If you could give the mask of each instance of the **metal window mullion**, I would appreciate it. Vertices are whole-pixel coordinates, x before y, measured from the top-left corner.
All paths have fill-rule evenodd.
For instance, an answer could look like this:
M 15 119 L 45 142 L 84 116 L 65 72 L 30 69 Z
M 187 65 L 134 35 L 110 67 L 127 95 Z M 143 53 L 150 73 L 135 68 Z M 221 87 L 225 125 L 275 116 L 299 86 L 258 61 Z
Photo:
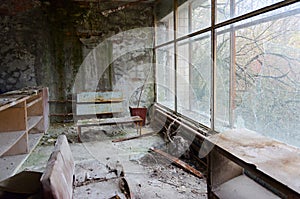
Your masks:
M 173 10 L 174 14 L 173 13 L 174 35 L 174 73 L 175 89 L 175 99 L 174 109 L 177 114 L 177 107 L 178 109 L 177 101 L 178 103 L 177 97 L 178 93 L 177 84 L 177 53 L 178 51 L 176 39 L 177 37 L 177 28 L 178 10 L 178 5 L 177 0 L 174 0 L 174 6 Z
M 191 33 L 187 35 L 177 38 L 173 41 L 174 40 L 170 41 L 166 42 L 167 43 L 160 44 L 154 47 L 154 48 L 158 48 L 169 45 L 170 44 L 174 42 L 174 41 L 177 42 L 193 37 L 207 32 L 211 31 L 211 27 L 210 27 L 203 29 L 196 32 Z
M 153 86 L 154 92 L 154 102 L 158 103 L 156 102 L 158 102 L 157 96 L 158 98 L 157 90 L 158 86 L 157 88 L 157 64 L 156 60 L 157 62 L 156 55 L 157 49 L 155 48 L 157 39 L 157 17 L 155 13 L 156 13 L 156 7 L 154 7 L 153 13 L 154 29 L 154 34 L 152 50 L 153 53 L 152 64 L 154 64 L 153 70 L 154 74 L 154 82 Z
M 299 2 L 299 0 L 286 0 L 278 3 L 276 3 L 272 5 L 264 7 L 260 9 L 256 10 L 253 11 L 237 17 L 235 17 L 226 21 L 216 24 L 215 23 L 215 28 L 218 28 L 226 26 L 237 22 L 251 18 L 261 14 L 269 12 L 277 9 L 283 7 Z
M 246 28 L 256 25 L 269 22 L 271 21 L 275 21 L 283 18 L 295 15 L 300 13 L 300 9 L 295 9 L 293 10 L 292 10 L 281 13 L 276 14 L 271 16 L 258 19 L 257 20 L 245 23 L 244 23 L 237 25 L 234 26 L 235 31 Z M 227 28 L 222 28 L 222 30 L 220 31 L 218 31 L 217 35 L 220 35 L 231 31 L 231 27 Z
M 233 128 L 234 126 L 234 106 L 236 93 L 235 92 L 235 80 L 236 82 L 235 74 L 236 54 L 236 42 L 234 25 L 232 24 L 231 23 L 230 30 L 230 67 L 229 76 L 230 74 L 229 81 L 229 124 L 230 128 Z M 231 17 L 234 17 L 235 15 L 235 0 L 230 0 L 230 13 Z
M 193 96 L 192 93 L 192 52 L 192 46 L 191 42 L 188 42 L 188 55 L 189 71 L 189 110 L 193 109 L 192 108 L 192 101 L 191 97 Z M 192 6 L 190 2 L 189 1 L 188 8 L 188 32 L 190 33 L 192 30 Z
M 214 133 L 215 130 L 216 112 L 216 74 L 217 66 L 216 59 L 217 61 L 216 55 L 217 45 L 215 25 L 216 15 L 216 1 L 218 0 L 211 0 L 211 51 L 212 61 L 211 80 L 211 103 L 210 107 L 211 111 L 211 129 Z

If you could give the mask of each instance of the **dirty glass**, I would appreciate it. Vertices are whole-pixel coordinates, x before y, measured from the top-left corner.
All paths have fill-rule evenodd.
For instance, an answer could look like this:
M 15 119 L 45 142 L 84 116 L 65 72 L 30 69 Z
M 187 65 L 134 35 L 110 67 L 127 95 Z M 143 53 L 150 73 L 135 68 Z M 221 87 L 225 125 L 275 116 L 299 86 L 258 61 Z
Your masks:
M 155 7 L 155 16 L 156 22 L 155 26 L 156 30 L 156 45 L 159 45 L 169 41 L 174 40 L 174 8 L 173 1 L 165 0 L 161 0 L 163 1 L 159 1 Z
M 216 46 L 217 61 L 216 66 L 217 64 L 216 75 L 216 99 L 215 122 L 215 129 L 218 131 L 223 131 L 224 127 L 229 127 L 229 108 L 230 110 L 229 102 L 230 97 L 229 93 L 230 89 L 230 52 L 230 33 L 228 32 L 223 32 L 219 31 L 217 38 L 217 48 Z
M 175 109 L 175 79 L 174 58 L 174 44 L 166 46 L 165 47 L 156 49 L 156 84 L 157 102 L 173 110 Z
M 194 31 L 203 29 L 211 26 L 211 0 L 198 0 L 194 1 L 191 1 L 191 32 L 195 32 Z
M 190 46 L 188 42 L 183 44 L 179 44 L 178 46 L 177 53 L 176 59 L 177 57 L 177 69 L 176 73 L 177 85 L 177 111 L 182 113 L 184 109 L 185 110 L 190 110 L 190 105 L 191 107 L 190 100 L 190 96 L 191 92 L 190 87 L 190 64 L 189 57 L 190 53 L 189 50 Z
M 216 5 L 217 11 L 217 23 L 236 17 L 267 6 L 283 1 L 284 0 L 217 0 L 217 7 Z
M 266 136 L 280 140 L 286 143 L 300 147 L 300 81 L 300 45 L 299 41 L 300 29 L 300 3 L 276 10 L 230 26 L 227 26 L 217 31 L 217 40 L 218 44 L 217 51 L 217 86 L 216 129 L 222 132 L 229 128 L 246 128 L 260 133 Z M 235 64 L 231 66 L 232 60 Z
M 186 2 L 178 8 L 178 15 L 177 32 L 177 37 L 180 37 L 188 34 L 189 32 L 189 6 L 188 2 Z
M 209 127 L 210 127 L 210 99 L 211 91 L 210 93 L 211 77 L 211 45 L 210 34 L 205 34 L 185 40 L 179 43 L 178 47 L 177 60 L 177 101 L 178 105 L 177 108 L 178 112 L 188 117 Z
M 187 1 L 179 5 L 178 10 L 177 37 L 181 37 L 193 32 L 199 30 L 210 27 L 211 23 L 211 1 L 209 0 L 197 0 L 193 1 Z

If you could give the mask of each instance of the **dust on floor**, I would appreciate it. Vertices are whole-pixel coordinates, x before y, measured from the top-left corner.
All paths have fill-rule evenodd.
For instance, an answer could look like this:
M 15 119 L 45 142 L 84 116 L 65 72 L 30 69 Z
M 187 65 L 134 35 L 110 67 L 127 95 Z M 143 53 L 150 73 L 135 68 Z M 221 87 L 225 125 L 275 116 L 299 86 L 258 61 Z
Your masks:
M 74 198 L 105 199 L 112 198 L 125 198 L 124 189 L 120 184 L 120 180 L 125 178 L 133 198 L 149 199 L 158 198 L 172 199 L 195 198 L 207 198 L 207 190 L 206 179 L 201 179 L 173 165 L 171 162 L 160 156 L 149 152 L 149 148 L 153 147 L 158 148 L 164 148 L 166 142 L 158 135 L 148 136 L 136 139 L 114 143 L 113 140 L 137 135 L 136 129 L 129 125 L 125 126 L 114 126 L 102 128 L 96 127 L 83 128 L 82 143 L 77 142 L 76 130 L 73 124 L 53 124 L 50 128 L 38 146 L 23 165 L 22 169 L 38 171 L 43 171 L 52 150 L 56 139 L 59 134 L 66 134 L 68 138 L 69 142 L 76 165 L 75 170 L 75 181 Z M 143 134 L 152 132 L 152 128 L 145 127 L 141 130 Z

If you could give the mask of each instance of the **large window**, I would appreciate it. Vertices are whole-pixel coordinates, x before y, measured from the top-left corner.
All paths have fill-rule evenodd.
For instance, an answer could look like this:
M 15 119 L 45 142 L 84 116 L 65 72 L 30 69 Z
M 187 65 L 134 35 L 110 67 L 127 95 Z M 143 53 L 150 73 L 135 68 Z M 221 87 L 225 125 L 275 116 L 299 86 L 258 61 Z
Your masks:
M 191 1 L 180 1 L 172 6 L 172 12 L 166 14 L 164 20 L 169 17 L 172 22 L 173 38 L 157 43 L 156 52 L 164 51 L 169 53 L 157 53 L 157 73 L 156 78 L 158 83 L 164 81 L 165 89 L 157 88 L 157 102 L 164 105 L 213 131 L 221 132 L 234 128 L 246 128 L 293 145 L 300 147 L 300 13 L 300 2 L 289 0 L 284 1 L 272 0 L 255 1 L 251 0 L 215 0 L 210 1 L 202 0 L 195 0 Z M 159 72 L 162 68 L 171 70 L 168 74 Z M 172 94 L 168 96 L 166 90 L 170 90 Z M 155 10 L 160 9 L 159 4 Z M 156 41 L 162 41 L 158 37 Z M 212 1 L 215 5 L 211 7 Z

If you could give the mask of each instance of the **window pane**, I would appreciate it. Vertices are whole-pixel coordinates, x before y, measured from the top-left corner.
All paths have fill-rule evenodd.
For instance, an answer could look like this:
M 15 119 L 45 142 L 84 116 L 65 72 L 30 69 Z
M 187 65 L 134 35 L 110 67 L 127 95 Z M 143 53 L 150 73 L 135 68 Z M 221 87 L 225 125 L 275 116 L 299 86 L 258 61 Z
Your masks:
M 192 21 L 191 23 L 192 27 L 192 31 L 194 31 L 210 27 L 211 23 L 211 1 L 209 0 L 198 0 L 194 1 L 191 1 L 191 10 L 192 14 L 191 15 Z
M 188 34 L 189 32 L 189 4 L 190 3 L 186 2 L 178 8 L 178 18 L 177 37 L 180 37 Z
M 175 109 L 175 83 L 174 56 L 174 49 L 173 45 L 169 45 L 169 46 L 162 48 L 157 49 L 156 52 L 156 82 L 157 102 L 173 110 Z
M 189 0 L 179 6 L 178 11 L 178 18 L 177 37 L 180 37 L 188 34 L 189 33 L 202 29 L 207 28 L 211 25 L 211 1 L 209 0 Z
M 230 66 L 230 33 L 226 32 L 224 33 L 218 33 L 217 40 L 217 48 L 216 52 L 217 56 L 216 83 L 216 102 L 215 125 L 215 129 L 220 132 L 222 132 L 223 131 L 225 127 L 229 127 L 229 91 L 230 83 L 229 79 L 230 75 L 229 76 Z
M 162 0 L 156 5 L 155 9 L 156 21 L 156 43 L 157 45 L 162 44 L 166 42 L 170 41 L 174 39 L 174 26 L 173 11 L 174 7 L 173 2 L 174 1 Z
M 189 78 L 190 74 L 189 65 L 189 43 L 185 43 L 185 44 L 178 46 L 177 57 L 177 72 L 176 76 L 177 80 L 177 94 L 178 112 L 183 113 L 183 110 L 190 110 L 190 90 L 189 86 L 190 83 Z
M 210 93 L 211 77 L 211 45 L 210 34 L 206 34 L 199 36 L 195 37 L 188 40 L 183 41 L 179 44 L 177 58 L 177 86 L 178 112 L 184 115 L 209 127 L 210 127 L 210 99 L 211 91 Z
M 217 23 L 236 17 L 250 12 L 282 1 L 284 0 L 217 0 Z
M 193 94 L 193 98 L 191 104 L 197 107 L 197 109 L 193 108 L 191 109 L 199 114 L 193 117 L 198 121 L 207 126 L 210 127 L 210 108 L 211 86 L 211 68 L 212 64 L 211 53 L 211 39 L 210 34 L 199 35 L 201 36 L 196 37 L 192 44 L 191 65 L 192 63 L 191 71 L 192 69 L 191 76 L 191 86 Z
M 222 86 L 225 88 L 221 91 L 217 88 L 218 93 L 217 100 L 217 119 L 225 121 L 227 123 L 218 123 L 218 129 L 229 127 L 230 117 L 232 118 L 234 128 L 246 128 L 293 145 L 300 147 L 300 83 L 300 45 L 299 41 L 300 29 L 300 16 L 299 11 L 300 5 L 299 3 L 267 14 L 259 16 L 241 23 L 235 24 L 234 27 L 226 27 L 222 30 L 218 30 L 218 74 L 223 74 L 217 76 L 217 86 Z M 229 72 L 230 60 L 233 59 L 235 64 L 233 68 L 234 73 L 232 83 L 230 83 Z M 231 96 L 232 102 L 232 106 L 230 106 L 229 98 L 230 84 L 232 88 Z M 229 109 L 231 107 L 233 111 L 231 115 Z M 222 97 L 226 100 L 221 99 L 218 98 Z

